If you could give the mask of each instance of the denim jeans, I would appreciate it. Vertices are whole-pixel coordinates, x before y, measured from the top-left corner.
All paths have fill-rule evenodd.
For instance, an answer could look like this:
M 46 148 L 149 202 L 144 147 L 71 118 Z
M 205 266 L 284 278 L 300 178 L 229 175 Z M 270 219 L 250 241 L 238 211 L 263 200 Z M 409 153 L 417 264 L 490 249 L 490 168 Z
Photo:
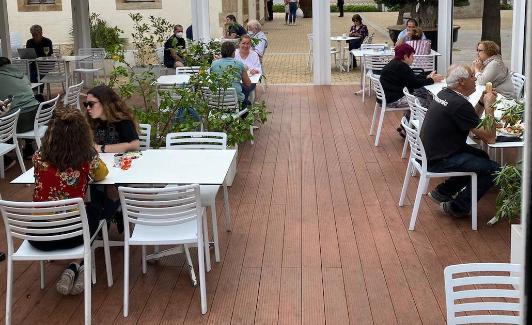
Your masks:
M 486 152 L 470 146 L 466 146 L 464 150 L 449 157 L 430 164 L 427 169 L 431 172 L 449 172 L 453 171 L 460 172 L 475 172 L 477 175 L 477 202 L 487 192 L 494 183 L 495 173 L 500 167 L 497 162 L 490 160 Z M 452 196 L 458 193 L 456 197 L 451 203 L 452 209 L 458 212 L 469 212 L 471 208 L 471 178 L 467 176 L 451 177 L 437 186 L 436 190 L 445 195 Z
M 296 12 L 298 7 L 296 2 L 290 2 L 289 5 L 289 23 L 295 23 L 296 21 Z

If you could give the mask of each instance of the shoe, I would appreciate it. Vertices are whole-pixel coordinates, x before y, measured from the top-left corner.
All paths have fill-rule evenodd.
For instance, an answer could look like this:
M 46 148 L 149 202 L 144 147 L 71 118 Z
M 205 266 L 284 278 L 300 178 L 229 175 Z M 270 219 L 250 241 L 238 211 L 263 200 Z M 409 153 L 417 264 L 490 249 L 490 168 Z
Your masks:
M 57 292 L 63 295 L 69 295 L 73 287 L 74 281 L 76 277 L 77 270 L 79 269 L 79 265 L 76 263 L 71 263 L 68 268 L 64 270 L 58 281 L 56 285 L 56 288 Z M 76 270 L 75 272 L 73 269 L 74 267 Z
M 70 295 L 77 295 L 83 292 L 84 290 L 84 265 L 81 265 L 78 270 L 74 283 L 70 292 Z
M 446 214 L 451 216 L 455 218 L 465 218 L 469 216 L 469 213 L 467 212 L 461 212 L 457 211 L 452 208 L 452 201 L 447 201 L 449 202 L 441 202 L 440 205 L 441 210 Z
M 452 196 L 446 195 L 441 193 L 436 189 L 434 189 L 434 190 L 428 193 L 428 195 L 435 203 L 439 204 L 443 202 L 448 202 L 452 200 L 453 199 Z

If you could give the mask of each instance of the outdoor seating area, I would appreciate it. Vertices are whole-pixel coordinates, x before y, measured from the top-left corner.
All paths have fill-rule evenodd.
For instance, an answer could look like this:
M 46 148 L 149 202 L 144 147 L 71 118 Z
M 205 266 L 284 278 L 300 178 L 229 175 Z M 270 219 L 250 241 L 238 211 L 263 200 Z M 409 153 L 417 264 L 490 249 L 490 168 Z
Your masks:
M 527 177 L 532 167 L 529 153 L 530 46 L 519 50 L 505 48 L 507 31 L 531 34 L 532 27 L 524 23 L 532 14 L 525 0 L 512 2 L 514 13 L 499 14 L 499 38 L 480 39 L 479 17 L 470 17 L 479 3 L 441 1 L 433 8 L 438 27 L 427 26 L 427 39 L 415 18 L 422 18 L 425 1 L 411 6 L 391 1 L 363 3 L 347 1 L 336 1 L 298 0 L 222 0 L 218 7 L 206 0 L 188 0 L 181 12 L 163 15 L 169 4 L 161 2 L 129 1 L 101 4 L 73 0 L 65 2 L 11 2 L 0 6 L 0 88 L 0 217 L 0 301 L 0 322 L 7 324 L 267 324 L 446 324 L 491 323 L 528 324 L 530 267 L 527 261 L 529 192 Z M 62 15 L 66 8 L 72 23 L 70 45 L 61 38 L 62 21 L 53 27 L 47 12 Z M 45 19 L 27 26 L 31 37 L 23 45 L 18 27 L 31 11 L 40 11 Z M 514 48 L 521 38 L 517 34 L 510 39 Z M 389 23 L 404 20 L 404 29 Z M 476 43 L 474 51 L 462 44 Z

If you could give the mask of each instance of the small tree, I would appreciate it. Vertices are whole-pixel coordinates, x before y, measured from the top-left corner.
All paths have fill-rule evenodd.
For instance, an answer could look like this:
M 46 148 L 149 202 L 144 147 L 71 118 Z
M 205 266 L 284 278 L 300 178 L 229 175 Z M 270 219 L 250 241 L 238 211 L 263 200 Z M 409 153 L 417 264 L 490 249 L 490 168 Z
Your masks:
M 500 5 L 500 0 L 484 0 L 484 4 L 482 22 L 482 33 L 481 40 L 490 40 L 496 43 L 500 46 L 501 44 L 500 28 L 501 24 Z

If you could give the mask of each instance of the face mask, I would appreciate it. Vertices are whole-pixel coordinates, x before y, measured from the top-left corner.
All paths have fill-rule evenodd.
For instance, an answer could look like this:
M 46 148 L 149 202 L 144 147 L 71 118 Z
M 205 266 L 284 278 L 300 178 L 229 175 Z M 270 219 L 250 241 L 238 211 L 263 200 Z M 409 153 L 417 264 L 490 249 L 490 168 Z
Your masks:
M 183 37 L 183 33 L 182 32 L 179 32 L 175 33 L 175 36 L 179 38 L 182 38 Z

